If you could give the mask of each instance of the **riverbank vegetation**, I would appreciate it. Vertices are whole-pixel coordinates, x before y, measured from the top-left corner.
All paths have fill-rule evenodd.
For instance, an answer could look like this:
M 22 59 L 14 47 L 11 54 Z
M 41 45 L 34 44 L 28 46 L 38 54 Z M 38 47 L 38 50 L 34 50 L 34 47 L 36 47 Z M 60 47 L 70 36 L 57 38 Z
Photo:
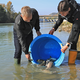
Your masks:
M 63 21 L 63 23 L 59 26 L 59 30 L 65 31 L 70 33 L 71 31 L 72 25 L 73 24 L 67 21 Z
M 11 1 L 10 1 L 6 4 L 0 4 L 0 23 L 14 23 L 14 21 L 16 17 L 20 12 L 19 13 L 15 12 Z

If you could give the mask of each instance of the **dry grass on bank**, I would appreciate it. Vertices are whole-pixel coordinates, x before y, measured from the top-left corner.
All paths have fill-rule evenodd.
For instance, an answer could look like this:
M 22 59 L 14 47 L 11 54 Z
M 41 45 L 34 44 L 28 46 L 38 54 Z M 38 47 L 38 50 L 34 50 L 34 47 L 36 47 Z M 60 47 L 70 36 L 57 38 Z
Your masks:
M 73 24 L 68 22 L 68 21 L 63 21 L 63 22 L 59 27 L 59 31 L 61 29 L 63 31 L 69 32 L 70 34 L 71 31 L 72 25 Z

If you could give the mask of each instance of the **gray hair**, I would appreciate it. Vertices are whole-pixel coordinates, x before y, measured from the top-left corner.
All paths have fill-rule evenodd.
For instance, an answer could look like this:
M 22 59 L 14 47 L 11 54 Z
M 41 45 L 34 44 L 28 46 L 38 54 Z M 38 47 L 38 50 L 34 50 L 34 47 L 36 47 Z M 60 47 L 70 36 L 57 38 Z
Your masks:
M 21 8 L 21 15 L 23 16 L 30 17 L 32 13 L 31 8 L 29 6 L 25 6 Z

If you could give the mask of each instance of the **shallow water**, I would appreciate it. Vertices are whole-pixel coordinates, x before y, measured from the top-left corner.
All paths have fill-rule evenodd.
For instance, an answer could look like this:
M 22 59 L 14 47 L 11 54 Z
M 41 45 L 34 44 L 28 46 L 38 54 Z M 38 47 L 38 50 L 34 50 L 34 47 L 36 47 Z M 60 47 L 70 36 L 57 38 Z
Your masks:
M 0 80 L 80 80 L 80 60 L 76 60 L 76 65 L 70 65 L 69 67 L 68 62 L 68 49 L 65 53 L 65 58 L 61 66 L 57 67 L 53 67 L 49 70 L 45 70 L 45 67 L 39 66 L 41 67 L 37 67 L 37 66 L 30 63 L 28 63 L 27 59 L 25 57 L 24 53 L 22 54 L 21 65 L 19 66 L 15 65 L 14 62 L 14 57 L 13 59 L 14 53 L 14 49 L 13 34 L 13 24 L 0 24 Z M 61 32 L 56 31 L 54 34 L 56 36 L 64 43 L 62 44 L 65 44 L 69 35 L 69 33 L 63 31 Z M 41 30 L 42 34 L 48 34 L 48 33 L 52 27 L 53 25 L 53 23 L 40 23 L 41 28 L 40 32 Z M 36 35 L 36 32 L 33 28 L 34 38 L 38 35 Z

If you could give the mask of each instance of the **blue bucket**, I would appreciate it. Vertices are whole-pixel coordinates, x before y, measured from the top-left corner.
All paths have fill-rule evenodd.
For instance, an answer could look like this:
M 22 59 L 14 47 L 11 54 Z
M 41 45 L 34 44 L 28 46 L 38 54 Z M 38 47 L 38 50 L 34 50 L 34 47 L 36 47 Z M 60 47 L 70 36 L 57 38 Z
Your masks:
M 61 52 L 62 45 L 62 41 L 61 43 L 60 38 L 59 40 L 56 36 L 48 34 L 43 34 L 39 36 L 34 39 L 31 43 L 30 47 L 31 55 L 30 54 L 31 58 L 32 59 L 33 59 L 32 63 L 35 64 L 40 64 L 36 61 L 39 59 L 46 60 L 50 58 L 50 55 L 51 57 L 56 59 L 55 63 L 54 61 L 53 64 L 55 66 L 60 66 L 64 59 L 65 54 Z

